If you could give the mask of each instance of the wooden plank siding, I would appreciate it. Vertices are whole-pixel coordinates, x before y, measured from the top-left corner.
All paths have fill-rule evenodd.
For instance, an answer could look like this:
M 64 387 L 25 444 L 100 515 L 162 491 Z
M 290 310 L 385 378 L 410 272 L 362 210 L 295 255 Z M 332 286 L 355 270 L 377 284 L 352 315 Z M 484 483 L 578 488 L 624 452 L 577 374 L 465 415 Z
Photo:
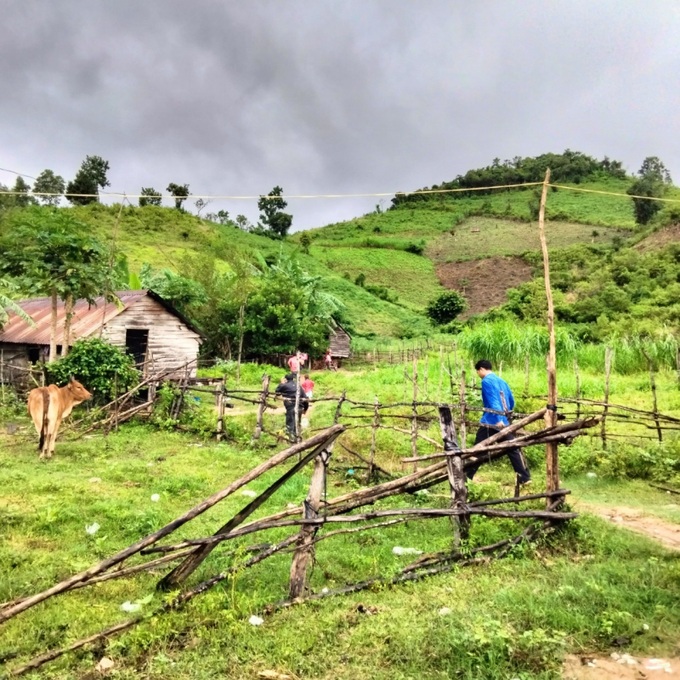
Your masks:
M 125 348 L 127 329 L 149 330 L 147 355 L 150 370 L 154 372 L 173 368 L 197 358 L 201 339 L 199 335 L 157 301 L 146 295 L 104 325 L 101 337 L 114 345 Z M 193 378 L 196 374 L 195 363 L 190 369 L 189 375 Z

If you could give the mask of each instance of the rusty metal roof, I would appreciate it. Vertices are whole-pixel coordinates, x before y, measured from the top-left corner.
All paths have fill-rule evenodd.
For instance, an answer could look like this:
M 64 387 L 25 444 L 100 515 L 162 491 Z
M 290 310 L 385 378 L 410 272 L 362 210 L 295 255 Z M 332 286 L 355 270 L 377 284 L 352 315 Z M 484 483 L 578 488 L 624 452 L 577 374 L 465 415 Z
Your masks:
M 80 338 L 91 336 L 99 332 L 101 327 L 143 298 L 148 295 L 157 301 L 187 324 L 191 330 L 198 333 L 183 317 L 166 302 L 150 291 L 141 290 L 115 292 L 122 303 L 122 308 L 111 302 L 106 302 L 104 297 L 98 297 L 92 306 L 85 300 L 78 300 L 74 306 L 71 330 L 71 343 Z M 0 332 L 0 342 L 18 344 L 27 344 L 50 345 L 51 298 L 34 298 L 16 303 L 35 321 L 35 327 L 32 327 L 10 311 L 9 319 Z M 62 344 L 65 312 L 63 301 L 59 300 L 57 310 L 57 325 L 56 344 Z

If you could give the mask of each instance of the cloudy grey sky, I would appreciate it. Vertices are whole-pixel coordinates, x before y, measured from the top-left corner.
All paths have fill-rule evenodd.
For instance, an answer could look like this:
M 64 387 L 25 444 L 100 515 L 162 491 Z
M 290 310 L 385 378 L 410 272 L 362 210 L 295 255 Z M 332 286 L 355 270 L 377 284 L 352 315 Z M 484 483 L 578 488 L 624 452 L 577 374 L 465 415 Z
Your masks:
M 137 194 L 142 185 L 164 190 L 169 182 L 188 183 L 193 194 L 258 195 L 280 184 L 287 194 L 366 193 L 414 189 L 446 180 L 493 160 L 570 149 L 621 160 L 633 172 L 647 155 L 660 155 L 676 180 L 680 180 L 680 9 L 677 0 L 474 0 L 57 0 L 3 0 L 0 36 L 3 94 L 0 100 L 0 166 L 34 176 L 49 167 L 70 180 L 86 155 L 101 155 L 110 162 L 111 190 Z M 295 229 L 317 226 L 369 212 L 379 198 L 290 200 Z M 209 210 L 225 209 L 257 219 L 256 201 L 214 201 Z M 15 176 L 0 170 L 0 183 L 13 184 Z

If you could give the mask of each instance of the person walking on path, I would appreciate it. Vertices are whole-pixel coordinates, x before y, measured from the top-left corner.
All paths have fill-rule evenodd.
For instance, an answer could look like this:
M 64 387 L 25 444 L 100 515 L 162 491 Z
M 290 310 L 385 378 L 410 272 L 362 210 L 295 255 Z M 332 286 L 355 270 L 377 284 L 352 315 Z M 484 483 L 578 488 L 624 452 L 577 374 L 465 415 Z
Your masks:
M 475 445 L 495 434 L 501 429 L 510 425 L 506 416 L 514 409 L 515 403 L 512 392 L 508 384 L 493 372 L 491 362 L 487 360 L 480 360 L 474 365 L 478 375 L 482 380 L 482 399 L 485 410 L 480 421 L 480 425 L 475 438 Z M 507 455 L 515 472 L 519 477 L 520 484 L 528 484 L 531 480 L 531 475 L 523 456 L 519 448 L 508 450 Z M 468 479 L 472 480 L 482 462 L 467 467 L 466 472 Z M 515 437 L 511 435 L 503 438 L 503 441 L 510 441 Z
M 291 438 L 295 438 L 300 430 L 301 417 L 308 407 L 308 401 L 301 386 L 297 381 L 294 373 L 290 373 L 285 376 L 285 381 L 283 381 L 276 387 L 275 394 L 283 398 L 286 411 L 286 431 Z M 295 417 L 296 399 L 298 403 L 297 426 Z

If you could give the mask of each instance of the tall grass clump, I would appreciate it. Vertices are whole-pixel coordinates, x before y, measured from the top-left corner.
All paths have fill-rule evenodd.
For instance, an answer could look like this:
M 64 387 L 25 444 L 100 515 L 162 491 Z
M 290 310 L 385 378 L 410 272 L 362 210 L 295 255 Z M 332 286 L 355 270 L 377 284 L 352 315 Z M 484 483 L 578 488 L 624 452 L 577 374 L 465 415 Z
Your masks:
M 549 341 L 547 329 L 536 325 L 521 325 L 515 322 L 503 320 L 490 323 L 485 323 L 466 328 L 458 335 L 459 344 L 474 358 L 486 358 L 497 364 L 501 361 L 518 365 L 523 364 L 527 355 L 532 362 L 543 361 L 549 349 Z M 563 328 L 556 328 L 556 347 L 559 360 L 572 359 L 576 354 L 580 344 L 576 337 Z
M 583 345 L 578 352 L 578 361 L 581 366 L 595 370 L 601 370 L 604 365 L 605 348 L 609 346 L 614 350 L 614 356 L 613 369 L 619 374 L 629 374 L 648 370 L 650 359 L 655 370 L 666 368 L 671 370 L 676 368 L 677 354 L 680 343 L 671 330 L 665 326 L 655 338 L 636 336 L 614 336 L 604 343 Z

